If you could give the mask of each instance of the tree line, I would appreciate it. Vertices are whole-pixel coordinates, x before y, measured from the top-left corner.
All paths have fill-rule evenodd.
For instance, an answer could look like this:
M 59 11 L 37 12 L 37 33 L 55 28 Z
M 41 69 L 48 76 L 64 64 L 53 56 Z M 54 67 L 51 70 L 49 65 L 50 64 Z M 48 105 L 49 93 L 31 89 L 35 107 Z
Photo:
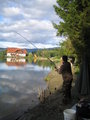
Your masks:
M 82 61 L 83 56 L 85 55 L 89 61 L 90 64 L 90 54 L 89 56 L 90 50 L 90 41 L 89 43 L 90 35 L 90 28 L 89 30 L 90 26 L 90 1 L 88 0 L 57 0 L 57 4 L 55 5 L 54 6 L 55 11 L 58 16 L 63 20 L 58 23 L 59 24 L 53 23 L 54 28 L 58 29 L 57 30 L 57 35 L 60 36 L 66 36 L 70 41 L 72 45 L 70 46 L 73 47 L 74 52 L 77 56 L 79 61 Z

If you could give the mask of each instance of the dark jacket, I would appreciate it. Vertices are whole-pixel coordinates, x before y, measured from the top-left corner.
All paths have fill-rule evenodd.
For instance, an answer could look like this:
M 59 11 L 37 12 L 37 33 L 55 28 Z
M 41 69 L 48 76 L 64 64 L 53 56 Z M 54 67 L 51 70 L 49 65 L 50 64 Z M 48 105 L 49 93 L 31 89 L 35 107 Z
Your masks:
M 67 81 L 71 81 L 73 79 L 72 75 L 71 64 L 68 62 L 63 62 L 63 63 L 60 67 L 58 72 L 60 73 L 58 74 L 62 74 L 63 80 L 65 81 L 69 80 Z

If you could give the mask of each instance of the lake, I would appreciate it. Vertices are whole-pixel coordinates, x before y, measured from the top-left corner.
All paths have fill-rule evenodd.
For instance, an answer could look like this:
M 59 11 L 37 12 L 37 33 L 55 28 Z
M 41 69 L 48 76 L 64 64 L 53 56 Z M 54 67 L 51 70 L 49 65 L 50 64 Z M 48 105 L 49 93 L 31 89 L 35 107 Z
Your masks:
M 0 62 L 0 118 L 2 118 L 8 115 L 13 113 L 13 112 L 18 110 L 18 111 L 22 110 L 22 111 L 28 108 L 28 107 L 32 107 L 31 108 L 39 103 L 39 101 L 37 97 L 38 95 L 38 89 L 46 89 L 47 85 L 46 81 L 44 80 L 45 76 L 47 76 L 50 71 L 50 67 L 44 67 L 40 65 L 40 66 L 36 64 L 28 63 L 25 60 L 25 59 L 17 61 L 13 60 L 8 60 L 8 58 L 6 62 Z

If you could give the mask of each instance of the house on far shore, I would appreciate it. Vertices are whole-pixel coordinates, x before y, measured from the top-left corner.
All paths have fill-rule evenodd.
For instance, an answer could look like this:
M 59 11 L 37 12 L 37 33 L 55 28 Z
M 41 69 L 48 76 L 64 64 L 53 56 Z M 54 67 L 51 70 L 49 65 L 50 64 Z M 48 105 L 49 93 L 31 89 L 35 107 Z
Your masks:
M 18 48 L 7 48 L 7 57 L 15 57 L 16 58 L 21 57 L 25 57 L 27 54 L 27 50 Z

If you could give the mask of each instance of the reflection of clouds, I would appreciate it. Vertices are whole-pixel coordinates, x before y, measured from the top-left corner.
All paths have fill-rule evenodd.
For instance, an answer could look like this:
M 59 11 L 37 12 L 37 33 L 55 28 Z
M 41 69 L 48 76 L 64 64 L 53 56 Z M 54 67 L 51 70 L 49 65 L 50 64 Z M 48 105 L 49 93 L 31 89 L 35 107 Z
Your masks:
M 20 84 L 13 83 L 4 81 L 1 81 L 0 85 L 4 87 L 8 87 L 7 88 L 14 91 L 15 93 L 15 91 L 21 94 L 21 93 L 26 94 L 30 94 L 34 91 L 32 90 L 31 89 L 26 87 L 27 86 L 23 86 L 23 83 L 26 83 L 26 81 L 24 81 Z
M 18 68 L 14 66 L 9 67 L 4 63 L 0 63 L 0 70 L 16 70 Z
M 34 65 L 27 64 L 26 67 L 28 70 L 40 71 L 47 70 L 45 71 L 50 71 L 50 68 L 49 67 L 45 67 L 43 68 L 42 66 Z
M 46 85 L 45 81 L 43 81 L 44 76 L 45 78 L 46 72 L 48 73 L 48 71 L 49 69 L 46 68 L 44 69 L 43 67 L 39 67 L 38 65 L 31 65 L 31 64 L 28 64 L 25 66 L 23 67 L 19 67 L 18 70 L 14 70 L 14 69 L 12 69 L 9 67 L 7 68 L 7 66 L 4 64 L 2 65 L 3 71 L 0 66 L 0 77 L 1 79 L 0 79 L 0 87 L 1 87 L 0 101 L 1 103 L 5 104 L 6 102 L 7 104 L 12 104 L 13 105 L 14 104 L 20 103 L 22 101 L 25 103 L 26 100 L 28 100 L 29 101 L 29 98 L 30 100 L 34 98 L 30 98 L 32 95 L 34 97 L 37 96 L 37 92 L 38 92 L 38 87 L 41 87 L 42 86 L 43 89 Z M 4 68 L 3 68 L 3 65 L 4 65 Z
M 22 83 L 23 84 L 24 84 L 28 81 L 23 80 Z
M 42 70 L 50 71 L 50 68 L 48 67 L 44 67 L 44 68 L 41 66 L 36 65 L 32 64 L 27 64 L 24 66 L 17 66 L 19 67 L 15 66 L 8 66 L 4 63 L 0 63 L 0 70 L 28 70 L 33 71 L 31 70 L 38 71 L 44 71 Z
M 3 89 L 8 88 L 7 90 L 9 91 L 3 93 L 5 94 L 2 94 L 1 99 L 1 100 L 3 103 L 14 104 L 18 102 L 23 99 L 25 99 L 29 97 L 28 95 L 32 94 L 34 92 L 28 88 L 27 88 L 21 84 L 21 85 L 14 83 L 3 81 L 1 81 L 0 86 L 3 86 Z
M 3 101 L 5 103 L 13 104 L 17 102 L 18 98 L 17 98 L 13 96 L 8 95 L 4 95 L 1 99 L 1 101 Z
M 4 88 L 2 89 L 8 88 L 9 92 L 12 91 L 14 93 L 16 92 L 20 94 L 31 94 L 33 92 L 33 88 L 37 88 L 36 89 L 40 86 L 45 86 L 46 84 L 44 80 L 43 82 L 44 74 L 43 72 L 38 72 L 30 71 L 32 72 L 26 71 L 28 72 L 24 71 L 10 71 L 6 72 L 7 71 L 0 73 L 1 78 L 4 78 L 0 80 L 0 86 Z
M 8 69 L 8 66 L 4 63 L 0 63 L 0 70 L 7 69 Z
M 8 86 L 9 88 L 16 89 L 17 88 L 16 84 L 4 81 L 3 80 L 0 84 L 3 86 Z
M 23 95 L 19 97 L 18 100 L 20 100 L 28 98 L 28 95 Z
M 27 94 L 31 94 L 33 91 L 29 89 L 27 89 L 26 92 Z
M 0 76 L 0 78 L 7 79 L 11 80 L 13 78 L 11 76 L 4 74 Z

